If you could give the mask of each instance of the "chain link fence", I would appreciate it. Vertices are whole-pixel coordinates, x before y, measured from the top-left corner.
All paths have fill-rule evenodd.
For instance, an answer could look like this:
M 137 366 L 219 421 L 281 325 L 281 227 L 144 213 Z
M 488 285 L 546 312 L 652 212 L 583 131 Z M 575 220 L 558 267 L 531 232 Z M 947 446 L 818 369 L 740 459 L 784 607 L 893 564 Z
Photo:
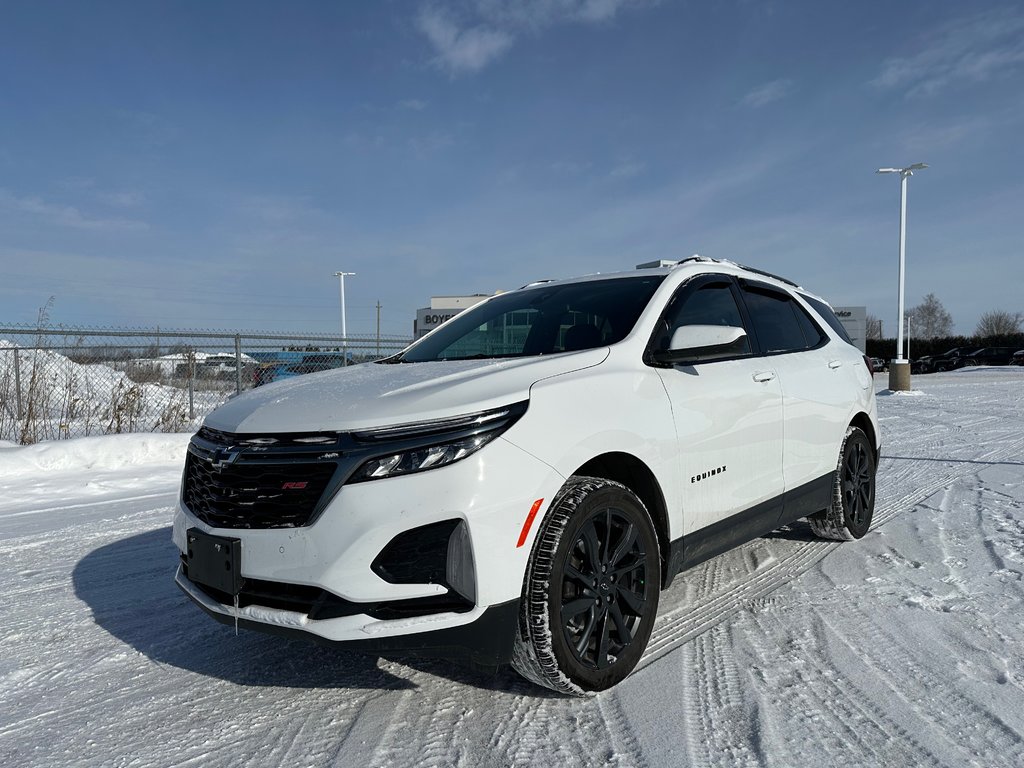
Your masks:
M 257 334 L 253 332 L 137 330 L 84 328 L 43 328 L 24 325 L 0 326 L 0 440 L 22 444 L 92 435 L 153 431 L 171 432 L 196 430 L 204 416 L 234 393 L 286 378 L 387 357 L 406 347 L 410 339 L 393 336 Z

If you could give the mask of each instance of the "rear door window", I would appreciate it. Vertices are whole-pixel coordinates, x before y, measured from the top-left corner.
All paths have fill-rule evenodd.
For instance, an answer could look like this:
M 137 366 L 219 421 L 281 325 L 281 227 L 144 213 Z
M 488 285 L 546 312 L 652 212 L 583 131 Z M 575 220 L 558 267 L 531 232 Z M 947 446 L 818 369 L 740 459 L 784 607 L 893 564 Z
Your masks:
M 741 289 L 748 312 L 763 353 L 768 354 L 801 351 L 819 346 L 825 339 L 823 333 L 798 304 L 787 294 L 770 287 L 744 281 Z

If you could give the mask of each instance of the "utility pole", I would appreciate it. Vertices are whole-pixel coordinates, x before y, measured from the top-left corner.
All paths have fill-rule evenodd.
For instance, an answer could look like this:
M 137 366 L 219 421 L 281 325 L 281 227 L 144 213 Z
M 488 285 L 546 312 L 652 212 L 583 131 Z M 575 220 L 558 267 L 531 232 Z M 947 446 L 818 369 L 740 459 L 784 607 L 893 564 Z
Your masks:
M 378 358 L 380 357 L 381 351 L 380 318 L 381 320 L 381 305 L 378 299 L 376 306 L 376 353 Z

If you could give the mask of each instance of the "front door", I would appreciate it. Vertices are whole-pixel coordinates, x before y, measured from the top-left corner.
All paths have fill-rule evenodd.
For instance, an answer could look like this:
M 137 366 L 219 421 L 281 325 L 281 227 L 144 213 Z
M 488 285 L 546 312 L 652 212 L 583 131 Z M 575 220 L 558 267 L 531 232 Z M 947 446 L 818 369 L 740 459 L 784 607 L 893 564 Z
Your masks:
M 657 369 L 670 399 L 676 428 L 684 537 L 738 515 L 737 525 L 759 527 L 759 522 L 745 520 L 742 512 L 767 520 L 783 495 L 783 455 L 782 393 L 779 380 L 770 360 L 753 354 L 753 341 L 748 339 L 747 346 L 736 358 Z M 707 274 L 683 285 L 668 307 L 656 344 L 665 346 L 675 328 L 685 325 L 721 325 L 745 328 L 737 302 L 737 290 L 731 277 Z

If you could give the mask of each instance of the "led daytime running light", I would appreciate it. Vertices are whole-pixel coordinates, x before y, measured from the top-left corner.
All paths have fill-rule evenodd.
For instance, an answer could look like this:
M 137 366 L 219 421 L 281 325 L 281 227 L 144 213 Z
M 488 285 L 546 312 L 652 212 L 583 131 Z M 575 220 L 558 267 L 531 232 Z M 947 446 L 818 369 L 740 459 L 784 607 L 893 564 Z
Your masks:
M 496 437 L 498 433 L 485 433 L 446 443 L 418 448 L 373 459 L 362 465 L 352 478 L 354 482 L 391 477 L 446 466 L 462 459 L 479 450 Z

